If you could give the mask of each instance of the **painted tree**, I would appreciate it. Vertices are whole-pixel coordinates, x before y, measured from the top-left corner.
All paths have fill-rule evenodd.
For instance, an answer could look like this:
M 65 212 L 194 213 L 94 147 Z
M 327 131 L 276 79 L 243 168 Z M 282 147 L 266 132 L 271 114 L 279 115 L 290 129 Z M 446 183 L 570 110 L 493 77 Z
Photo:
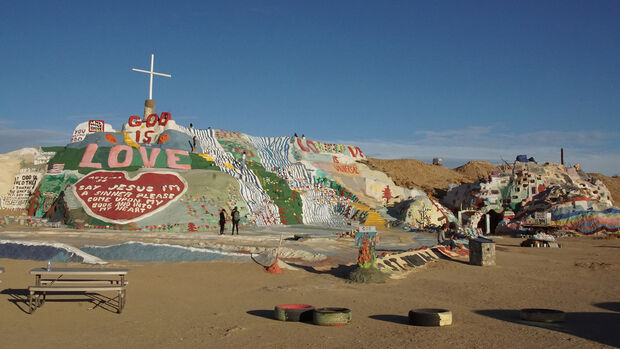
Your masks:
M 379 270 L 377 266 L 375 252 L 375 247 L 376 239 L 372 243 L 368 238 L 364 237 L 361 244 L 357 261 L 358 262 L 356 268 L 349 274 L 349 278 L 351 281 L 363 283 L 382 283 L 386 281 L 389 275 Z
M 390 202 L 388 201 L 393 198 L 390 188 L 388 184 L 383 190 L 383 194 L 382 198 L 386 199 L 386 202 Z
M 377 267 L 376 262 L 374 250 L 374 246 L 369 246 L 369 240 L 366 238 L 364 238 L 362 244 L 359 251 L 358 260 L 358 267 L 363 268 Z

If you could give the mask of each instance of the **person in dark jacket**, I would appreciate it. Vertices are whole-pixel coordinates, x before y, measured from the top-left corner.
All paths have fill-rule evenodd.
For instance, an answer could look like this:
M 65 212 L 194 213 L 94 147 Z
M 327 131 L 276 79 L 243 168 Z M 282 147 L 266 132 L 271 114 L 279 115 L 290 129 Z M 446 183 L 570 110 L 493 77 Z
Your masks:
M 234 235 L 235 231 L 235 227 L 236 227 L 237 235 L 239 234 L 239 230 L 240 212 L 239 213 L 238 208 L 235 206 L 232 211 L 231 213 L 232 219 L 232 231 L 231 235 Z
M 455 241 L 453 240 L 455 234 L 456 224 L 452 222 L 450 223 L 446 223 L 442 226 L 438 232 L 437 240 L 439 245 L 449 246 L 451 250 L 452 249 L 456 249 L 457 246 Z
M 226 213 L 225 209 L 222 209 L 220 212 L 220 217 L 219 221 L 220 229 L 220 235 L 224 234 L 225 229 L 226 217 Z

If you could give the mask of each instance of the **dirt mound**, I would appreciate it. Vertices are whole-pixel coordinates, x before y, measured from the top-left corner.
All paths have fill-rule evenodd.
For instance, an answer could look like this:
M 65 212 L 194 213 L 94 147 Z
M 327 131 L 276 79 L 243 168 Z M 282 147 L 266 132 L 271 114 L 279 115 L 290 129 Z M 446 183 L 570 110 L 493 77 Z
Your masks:
M 461 174 L 465 177 L 471 179 L 472 182 L 480 178 L 486 178 L 491 173 L 497 169 L 495 166 L 488 162 L 484 161 L 471 161 L 466 164 L 462 166 L 453 169 L 457 172 Z
M 391 160 L 368 158 L 366 164 L 389 175 L 395 183 L 397 185 L 408 188 L 415 188 L 423 190 L 427 194 L 437 198 L 443 195 L 449 183 L 459 184 L 470 181 L 467 177 L 452 169 L 441 166 L 430 165 L 418 160 L 412 159 L 397 159 Z
M 611 195 L 614 206 L 620 207 L 620 177 L 610 177 L 603 175 L 599 173 L 589 173 L 589 175 L 597 178 L 601 180 L 605 185 L 608 189 Z

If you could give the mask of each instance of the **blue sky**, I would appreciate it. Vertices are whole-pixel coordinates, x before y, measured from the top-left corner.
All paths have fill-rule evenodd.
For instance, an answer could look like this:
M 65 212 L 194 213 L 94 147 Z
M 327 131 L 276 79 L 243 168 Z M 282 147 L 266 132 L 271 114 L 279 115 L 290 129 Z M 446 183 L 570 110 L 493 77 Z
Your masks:
M 180 1 L 176 3 L 168 1 L 4 1 L 0 31 L 0 153 L 27 146 L 67 143 L 76 124 L 91 119 L 102 119 L 119 129 L 131 114 L 141 115 L 148 88 L 148 77 L 130 68 L 148 69 L 150 54 L 155 53 L 155 71 L 173 74 L 172 79 L 156 77 L 153 88 L 158 112 L 169 111 L 179 124 L 234 130 L 258 136 L 275 136 L 305 133 L 307 138 L 360 145 L 367 155 L 385 158 L 415 158 L 427 161 L 438 156 L 455 166 L 468 160 L 511 161 L 522 152 L 541 160 L 559 162 L 559 148 L 564 146 L 567 163 L 581 163 L 586 170 L 620 175 L 620 1 Z

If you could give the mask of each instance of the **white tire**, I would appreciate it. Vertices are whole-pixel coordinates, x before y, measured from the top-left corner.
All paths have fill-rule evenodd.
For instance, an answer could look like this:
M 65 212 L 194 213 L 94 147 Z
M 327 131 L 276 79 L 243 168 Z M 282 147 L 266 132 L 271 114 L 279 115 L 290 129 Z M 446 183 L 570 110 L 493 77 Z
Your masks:
M 409 320 L 410 324 L 418 326 L 447 326 L 452 324 L 452 315 L 451 311 L 444 309 L 426 308 L 424 309 L 414 309 L 409 312 Z

